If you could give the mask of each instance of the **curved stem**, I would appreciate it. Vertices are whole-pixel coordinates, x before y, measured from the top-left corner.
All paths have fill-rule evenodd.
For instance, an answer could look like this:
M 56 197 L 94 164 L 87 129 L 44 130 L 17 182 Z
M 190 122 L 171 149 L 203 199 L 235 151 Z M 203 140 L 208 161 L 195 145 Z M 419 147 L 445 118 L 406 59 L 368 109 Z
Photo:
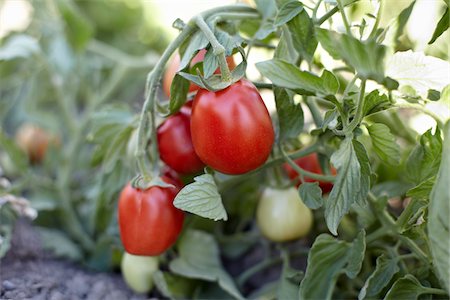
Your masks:
M 316 99 L 310 98 L 312 97 L 307 97 L 305 102 L 309 109 L 312 115 L 312 116 L 317 128 L 321 127 L 323 123 L 323 119 L 321 115 L 320 110 L 315 100 Z
M 340 14 L 341 12 L 342 19 L 344 23 L 345 28 L 348 35 L 352 36 L 351 30 L 349 24 L 344 8 L 344 6 L 342 4 L 341 0 L 337 0 L 337 4 L 339 8 Z
M 363 118 L 363 110 L 365 97 L 365 93 L 366 79 L 362 79 L 361 81 L 361 85 L 360 89 L 359 96 L 356 113 L 352 121 L 342 130 L 336 130 L 335 133 L 339 135 L 347 135 L 352 133 L 355 128 L 359 125 Z
M 424 106 L 419 104 L 413 103 L 397 103 L 393 106 L 400 108 L 410 108 L 418 110 L 432 117 L 436 122 L 439 128 L 444 128 L 444 124 L 442 120 L 441 121 L 441 117 L 434 112 L 428 109 Z
M 376 32 L 378 28 L 381 17 L 381 15 L 383 8 L 383 0 L 380 0 L 380 4 L 378 9 L 376 19 L 373 27 L 371 33 L 370 32 L 369 38 L 371 38 L 375 37 Z
M 280 149 L 284 158 L 286 161 L 297 173 L 312 179 L 317 180 L 330 182 L 334 182 L 335 178 L 335 176 L 329 175 L 323 175 L 307 171 L 300 167 L 287 155 L 283 149 Z

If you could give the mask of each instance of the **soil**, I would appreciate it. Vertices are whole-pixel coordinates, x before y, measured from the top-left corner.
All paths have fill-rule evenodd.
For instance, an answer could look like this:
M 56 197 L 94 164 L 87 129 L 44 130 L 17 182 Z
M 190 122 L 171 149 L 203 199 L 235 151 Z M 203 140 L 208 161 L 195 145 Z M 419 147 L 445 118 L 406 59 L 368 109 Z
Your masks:
M 0 299 L 12 299 L 16 300 L 27 299 L 57 300 L 88 299 L 96 300 L 101 299 L 131 299 L 136 300 L 147 298 L 141 295 L 137 295 L 127 288 L 120 274 L 110 273 L 98 273 L 84 269 L 73 263 L 55 258 L 50 254 L 42 250 L 39 239 L 31 226 L 25 221 L 19 221 L 15 227 L 12 243 L 10 250 L 0 262 Z

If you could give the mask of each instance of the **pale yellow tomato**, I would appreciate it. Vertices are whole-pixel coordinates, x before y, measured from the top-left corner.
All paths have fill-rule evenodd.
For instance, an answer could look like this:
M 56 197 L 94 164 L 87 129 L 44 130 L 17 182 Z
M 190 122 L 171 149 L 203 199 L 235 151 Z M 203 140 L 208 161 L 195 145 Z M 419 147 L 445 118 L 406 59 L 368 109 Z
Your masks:
M 137 293 L 148 293 L 153 287 L 153 275 L 158 269 L 158 257 L 154 256 L 138 256 L 130 254 L 125 252 L 122 258 L 121 265 L 122 275 L 125 281 L 130 288 Z

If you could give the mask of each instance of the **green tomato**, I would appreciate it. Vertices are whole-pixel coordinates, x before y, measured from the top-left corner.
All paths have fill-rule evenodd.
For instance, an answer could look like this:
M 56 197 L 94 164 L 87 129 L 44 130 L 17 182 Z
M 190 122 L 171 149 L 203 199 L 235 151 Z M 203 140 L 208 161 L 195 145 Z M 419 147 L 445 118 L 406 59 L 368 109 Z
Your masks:
M 308 234 L 311 229 L 313 221 L 312 212 L 302 201 L 297 190 L 293 187 L 285 189 L 266 188 L 258 204 L 257 211 L 257 223 L 263 235 L 270 240 L 277 242 L 283 242 L 300 238 Z
M 153 285 L 153 275 L 158 269 L 158 257 L 152 256 L 138 256 L 130 254 L 125 252 L 122 258 L 121 265 L 122 274 L 125 281 L 130 288 L 137 293 L 148 293 L 152 289 Z

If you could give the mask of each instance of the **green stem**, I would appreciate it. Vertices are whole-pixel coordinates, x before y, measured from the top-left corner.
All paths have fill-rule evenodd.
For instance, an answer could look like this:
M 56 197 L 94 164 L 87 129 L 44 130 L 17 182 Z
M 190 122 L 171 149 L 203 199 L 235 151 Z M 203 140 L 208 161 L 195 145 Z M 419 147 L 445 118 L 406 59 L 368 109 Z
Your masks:
M 324 22 L 330 18 L 336 13 L 339 11 L 339 7 L 337 6 L 334 7 L 319 19 L 315 22 L 319 25 L 323 24 Z
M 325 181 L 330 182 L 334 182 L 335 178 L 335 176 L 329 175 L 323 175 L 307 171 L 300 167 L 287 155 L 283 149 L 280 149 L 284 158 L 286 161 L 297 173 L 315 180 Z
M 359 125 L 363 118 L 363 110 L 365 97 L 365 93 L 366 79 L 361 79 L 361 84 L 357 106 L 357 110 L 355 115 L 351 122 L 342 130 L 336 130 L 335 132 L 339 135 L 346 135 L 351 134 L 358 125 Z
M 212 46 L 214 55 L 218 58 L 219 62 L 219 66 L 221 71 L 222 76 L 222 80 L 227 82 L 231 82 L 232 77 L 226 60 L 226 55 L 224 46 L 221 45 L 208 25 L 201 16 L 195 16 L 195 23 L 204 34 Z
M 427 293 L 431 294 L 442 295 L 448 295 L 447 291 L 446 291 L 442 289 L 432 288 L 426 288 L 424 289 L 428 292 Z
M 368 235 L 367 235 L 366 239 L 366 243 L 368 244 L 379 239 L 381 237 L 386 235 L 390 233 L 390 229 L 386 227 L 382 226 Z
M 369 36 L 369 39 L 375 37 L 376 32 L 378 28 L 381 17 L 381 14 L 383 10 L 383 0 L 380 0 L 380 2 L 379 9 L 378 9 L 376 18 L 375 23 Z
M 273 84 L 269 83 L 259 82 L 252 82 L 255 86 L 256 87 L 259 89 L 268 89 L 272 90 L 273 88 Z
M 315 123 L 317 128 L 321 127 L 323 123 L 323 119 L 318 106 L 316 100 L 310 97 L 307 97 L 305 102 L 309 109 L 312 115 L 314 122 Z
M 349 36 L 352 36 L 351 30 L 349 24 L 344 8 L 344 6 L 342 4 L 341 0 L 337 0 L 338 7 L 342 17 L 346 31 Z

